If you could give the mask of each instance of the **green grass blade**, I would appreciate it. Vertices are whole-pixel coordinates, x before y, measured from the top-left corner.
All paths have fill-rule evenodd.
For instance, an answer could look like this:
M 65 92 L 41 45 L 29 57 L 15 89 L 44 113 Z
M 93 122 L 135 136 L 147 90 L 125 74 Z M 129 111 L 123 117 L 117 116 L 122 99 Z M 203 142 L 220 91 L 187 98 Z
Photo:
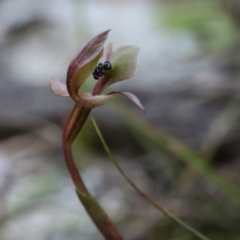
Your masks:
M 163 214 L 170 219 L 191 233 L 196 236 L 200 239 L 205 240 L 211 240 L 190 226 L 161 206 L 155 201 L 149 197 L 136 186 L 126 174 L 121 167 L 109 148 L 102 135 L 94 119 L 92 119 L 93 124 L 98 135 L 101 141 L 106 152 L 113 163 L 121 174 L 129 184 L 133 187 L 135 191 L 139 194 L 153 206 Z

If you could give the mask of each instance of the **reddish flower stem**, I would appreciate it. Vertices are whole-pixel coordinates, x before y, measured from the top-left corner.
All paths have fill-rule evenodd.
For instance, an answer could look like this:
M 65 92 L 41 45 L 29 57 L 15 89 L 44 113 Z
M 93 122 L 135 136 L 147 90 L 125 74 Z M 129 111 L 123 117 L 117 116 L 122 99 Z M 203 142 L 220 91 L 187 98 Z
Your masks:
M 72 151 L 72 144 L 82 128 L 92 108 L 83 108 L 75 105 L 69 117 L 64 129 L 63 140 L 63 148 L 65 160 L 67 167 L 76 188 L 77 195 L 91 218 L 105 238 L 107 240 L 123 240 L 123 239 L 109 218 L 95 199 L 91 195 L 85 185 L 80 175 L 76 165 L 73 158 Z
M 80 191 L 88 192 L 88 191 L 79 173 L 73 158 L 72 153 L 72 144 L 75 139 L 80 131 L 86 120 L 89 114 L 91 109 L 84 108 L 78 107 L 80 106 L 75 105 L 69 117 L 64 130 L 63 137 L 63 147 L 64 155 L 67 167 L 73 181 L 77 189 Z

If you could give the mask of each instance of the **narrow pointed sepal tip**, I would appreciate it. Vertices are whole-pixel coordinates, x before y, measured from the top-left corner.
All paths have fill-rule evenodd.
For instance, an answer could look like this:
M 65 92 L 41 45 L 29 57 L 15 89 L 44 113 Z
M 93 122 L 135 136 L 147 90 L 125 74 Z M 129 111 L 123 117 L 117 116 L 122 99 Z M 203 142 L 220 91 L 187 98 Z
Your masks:
M 113 44 L 111 43 L 109 43 L 106 48 L 106 61 L 111 61 L 112 56 L 113 52 Z
M 145 109 L 141 102 L 140 101 L 133 93 L 129 92 L 113 91 L 109 93 L 108 94 L 108 95 L 119 94 L 120 94 L 126 97 L 132 102 L 145 113 Z

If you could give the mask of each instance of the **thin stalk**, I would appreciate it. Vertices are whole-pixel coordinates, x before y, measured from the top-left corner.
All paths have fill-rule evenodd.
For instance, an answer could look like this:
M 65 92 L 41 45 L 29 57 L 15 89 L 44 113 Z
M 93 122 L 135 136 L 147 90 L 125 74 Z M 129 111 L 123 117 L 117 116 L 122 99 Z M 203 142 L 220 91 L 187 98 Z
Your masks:
M 83 108 L 75 105 L 69 117 L 64 129 L 63 138 L 63 148 L 65 160 L 68 170 L 71 176 L 73 182 L 76 188 L 76 192 L 80 200 L 84 206 L 89 215 L 95 224 L 106 240 L 123 240 L 123 239 L 109 218 L 99 204 L 89 192 L 83 181 L 75 163 L 73 158 L 72 151 L 72 145 L 77 136 L 81 130 L 92 108 Z
M 80 131 L 86 120 L 89 114 L 91 109 L 82 108 L 75 105 L 69 117 L 64 130 L 63 137 L 63 147 L 64 155 L 67 167 L 73 181 L 76 187 L 79 191 L 88 192 L 88 191 L 80 175 L 73 158 L 72 153 L 72 144 L 75 139 Z
M 94 119 L 92 117 L 92 121 L 96 131 L 103 145 L 103 146 L 109 157 L 112 161 L 113 163 L 121 174 L 126 180 L 134 189 L 138 194 L 139 194 L 152 205 L 163 214 L 174 222 L 181 226 L 185 229 L 190 232 L 197 237 L 202 240 L 211 240 L 205 236 L 201 233 L 196 230 L 190 226 L 161 206 L 154 200 L 149 197 L 134 184 L 131 180 L 125 173 L 119 164 L 117 160 L 112 153 L 104 139 Z

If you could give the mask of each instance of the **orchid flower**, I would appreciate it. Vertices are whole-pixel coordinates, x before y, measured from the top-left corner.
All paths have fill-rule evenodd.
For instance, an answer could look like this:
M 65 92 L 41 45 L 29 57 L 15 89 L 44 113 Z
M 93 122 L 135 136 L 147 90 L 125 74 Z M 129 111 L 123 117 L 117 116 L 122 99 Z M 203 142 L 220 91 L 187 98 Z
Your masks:
M 139 51 L 139 48 L 135 46 L 123 46 L 114 51 L 112 49 L 112 44 L 108 44 L 106 51 L 106 61 L 112 62 L 112 70 L 106 72 L 97 82 L 92 93 L 85 93 L 80 90 L 82 85 L 91 74 L 100 59 L 103 55 L 104 50 L 103 46 L 110 30 L 108 30 L 99 34 L 86 44 L 86 45 L 72 61 L 69 66 L 67 73 L 67 78 L 66 85 L 56 79 L 51 79 L 49 84 L 52 92 L 58 96 L 70 96 L 78 106 L 88 108 L 93 108 L 104 104 L 108 102 L 112 99 L 114 94 L 121 94 L 129 99 L 141 109 L 144 110 L 142 105 L 136 96 L 129 92 L 112 91 L 106 95 L 100 95 L 105 88 L 111 84 L 131 78 L 135 73 L 137 66 L 137 59 Z
M 75 105 L 69 117 L 64 129 L 63 138 L 63 150 L 66 164 L 75 186 L 77 195 L 92 219 L 105 238 L 107 240 L 124 240 L 96 200 L 91 195 L 85 185 L 74 161 L 71 148 L 73 142 L 81 130 L 92 108 L 102 105 L 108 102 L 113 98 L 114 94 L 121 94 L 129 99 L 142 110 L 144 109 L 138 98 L 136 96 L 129 92 L 112 91 L 105 95 L 101 95 L 102 91 L 107 87 L 112 84 L 132 77 L 136 71 L 139 48 L 135 46 L 123 46 L 114 51 L 112 49 L 112 44 L 109 44 L 106 49 L 106 61 L 110 62 L 112 68 L 101 74 L 93 89 L 92 93 L 85 93 L 81 91 L 81 86 L 93 72 L 96 66 L 103 55 L 104 51 L 104 44 L 110 31 L 108 30 L 101 33 L 88 42 L 85 46 L 70 63 L 67 73 L 66 85 L 57 79 L 51 79 L 49 83 L 50 88 L 55 95 L 63 97 L 70 96 L 75 103 Z

